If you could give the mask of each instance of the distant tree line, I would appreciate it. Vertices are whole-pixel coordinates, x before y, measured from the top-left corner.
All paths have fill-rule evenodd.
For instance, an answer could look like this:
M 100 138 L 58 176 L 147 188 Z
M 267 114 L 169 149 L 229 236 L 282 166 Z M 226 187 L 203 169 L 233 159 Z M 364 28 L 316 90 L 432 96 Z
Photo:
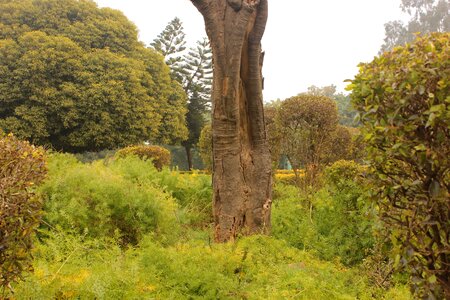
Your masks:
M 385 39 L 380 52 L 389 51 L 395 46 L 402 46 L 406 43 L 410 43 L 416 38 L 416 34 L 425 34 L 433 32 L 446 32 L 450 31 L 450 2 L 443 0 L 402 0 L 400 6 L 403 12 L 407 13 L 410 17 L 406 24 L 399 20 L 391 21 L 385 24 Z

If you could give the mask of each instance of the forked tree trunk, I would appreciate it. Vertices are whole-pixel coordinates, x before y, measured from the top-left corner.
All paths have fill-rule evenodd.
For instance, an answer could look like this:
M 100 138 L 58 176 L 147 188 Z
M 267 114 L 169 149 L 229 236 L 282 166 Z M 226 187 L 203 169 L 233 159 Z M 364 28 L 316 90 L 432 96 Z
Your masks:
M 267 0 L 191 0 L 204 17 L 206 30 L 212 47 L 214 64 L 212 128 L 213 142 L 213 174 L 215 233 L 215 241 L 222 242 L 235 239 L 238 234 L 266 233 L 270 228 L 270 218 L 272 190 L 271 159 L 266 137 L 262 93 L 262 78 L 261 71 L 263 60 L 261 49 L 261 40 L 265 27 L 268 13 L 267 8 Z

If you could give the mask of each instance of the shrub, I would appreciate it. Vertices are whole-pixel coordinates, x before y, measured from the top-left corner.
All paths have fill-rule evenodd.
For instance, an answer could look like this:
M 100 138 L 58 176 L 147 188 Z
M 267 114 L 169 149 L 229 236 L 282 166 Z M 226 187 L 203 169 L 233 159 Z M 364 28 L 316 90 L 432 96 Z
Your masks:
M 305 177 L 302 181 L 302 189 L 316 191 L 320 185 L 319 179 L 322 168 L 327 161 L 332 149 L 331 147 L 338 124 L 338 114 L 335 101 L 325 96 L 318 96 L 306 94 L 302 94 L 289 98 L 283 101 L 278 108 L 275 120 L 277 136 L 280 143 L 280 152 L 286 156 L 294 169 L 305 168 Z
M 202 159 L 206 169 L 210 171 L 212 170 L 212 129 L 211 124 L 207 124 L 209 125 L 205 125 L 200 134 L 198 145 L 199 152 L 200 156 Z
M 375 189 L 373 195 L 380 209 L 380 215 L 394 245 L 393 253 L 399 266 L 406 266 L 411 274 L 415 296 L 419 298 L 450 298 L 450 130 L 450 33 L 435 33 L 427 36 L 420 37 L 413 43 L 404 47 L 398 47 L 377 57 L 370 63 L 360 65 L 360 71 L 349 87 L 352 92 L 353 103 L 359 111 L 368 153 L 372 169 Z
M 176 171 L 172 171 L 165 169 L 160 172 L 153 172 L 146 170 L 147 167 L 150 162 L 130 158 L 113 161 L 109 166 L 115 172 L 122 175 L 126 179 L 135 184 L 141 186 L 150 185 L 155 186 L 169 194 L 175 199 L 180 209 L 179 213 L 180 221 L 194 225 L 202 226 L 210 223 L 212 215 L 212 191 L 211 176 L 194 172 L 191 174 L 181 174 Z
M 30 251 L 32 247 L 32 240 L 34 231 L 40 221 L 42 203 L 39 198 L 35 195 L 34 187 L 42 181 L 46 173 L 46 166 L 44 153 L 43 149 L 34 147 L 27 142 L 20 141 L 11 135 L 0 137 L 0 287 L 5 288 L 12 282 L 20 279 L 22 272 L 31 268 L 31 256 Z
M 309 254 L 288 246 L 285 242 L 265 236 L 254 236 L 241 239 L 236 243 L 214 244 L 210 245 L 196 241 L 167 247 L 163 247 L 149 238 L 145 238 L 138 247 L 124 250 L 107 241 L 90 239 L 64 234 L 53 234 L 40 245 L 36 252 L 36 265 L 34 275 L 16 287 L 15 298 L 21 299 L 193 299 L 372 299 L 374 290 L 367 283 L 365 276 L 341 265 L 321 261 Z M 408 299 L 408 292 L 397 288 L 388 293 L 397 297 L 388 299 Z
M 326 241 L 331 247 L 329 254 L 331 256 L 339 256 L 345 265 L 354 265 L 361 262 L 367 256 L 374 245 L 373 229 L 375 224 L 375 212 L 367 196 L 367 184 L 362 175 L 365 173 L 366 168 L 352 161 L 340 160 L 325 169 L 325 180 L 328 197 L 317 210 L 315 216 L 319 233 L 326 236 Z
M 150 161 L 143 161 L 135 157 L 129 157 L 112 162 L 108 165 L 101 161 L 90 164 L 83 164 L 78 162 L 70 155 L 63 155 L 57 154 L 50 157 L 50 167 L 49 178 L 40 190 L 45 200 L 45 219 L 51 226 L 59 226 L 66 230 L 74 230 L 81 234 L 86 232 L 90 237 L 113 236 L 119 236 L 122 244 L 136 244 L 144 234 L 152 233 L 161 241 L 172 240 L 180 230 L 176 219 L 177 205 L 171 195 L 154 184 L 149 183 L 141 184 L 135 181 L 119 169 L 114 167 L 114 163 L 131 164 L 133 174 L 148 173 L 158 173 Z
M 321 258 L 328 260 L 339 258 L 345 265 L 350 266 L 360 263 L 367 255 L 369 251 L 373 246 L 374 239 L 372 233 L 374 222 L 372 209 L 366 198 L 366 188 L 360 178 L 364 168 L 354 162 L 342 160 L 325 169 L 324 187 L 312 194 L 305 193 L 292 186 L 277 184 L 274 194 L 274 205 L 272 215 L 272 232 L 274 236 L 287 242 L 294 247 L 308 250 L 316 254 Z
M 310 218 L 309 208 L 305 207 L 306 200 L 306 196 L 300 193 L 298 188 L 294 185 L 288 185 L 277 183 L 274 189 L 274 198 L 272 210 L 272 228 L 271 232 L 274 237 L 285 241 L 290 245 L 299 249 L 311 251 L 313 253 L 317 254 L 316 247 L 319 239 L 319 235 L 316 227 Z
M 140 145 L 131 146 L 121 149 L 116 152 L 116 156 L 120 158 L 125 157 L 131 155 L 135 155 L 142 159 L 146 160 L 147 159 L 151 159 L 154 165 L 157 169 L 161 171 L 163 167 L 170 165 L 171 158 L 170 151 L 162 147 L 158 146 Z

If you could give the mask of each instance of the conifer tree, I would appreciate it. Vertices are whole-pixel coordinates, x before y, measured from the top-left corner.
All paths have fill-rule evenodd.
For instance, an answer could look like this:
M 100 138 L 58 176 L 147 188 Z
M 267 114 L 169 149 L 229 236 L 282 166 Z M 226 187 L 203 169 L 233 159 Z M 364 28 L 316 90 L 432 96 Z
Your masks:
M 186 121 L 189 132 L 188 139 L 181 143 L 185 147 L 189 171 L 192 169 L 192 149 L 198 142 L 200 133 L 206 122 L 206 115 L 209 111 L 212 77 L 212 53 L 207 39 L 205 38 L 197 42 L 196 46 L 191 48 L 186 53 L 185 49 L 185 36 L 180 19 L 174 18 L 150 45 L 164 56 L 167 63 L 171 69 L 172 77 L 182 85 L 185 92 L 188 97 Z
M 184 57 L 185 61 L 185 75 L 183 85 L 188 96 L 188 112 L 186 116 L 187 124 L 189 131 L 188 139 L 182 143 L 186 151 L 189 170 L 192 170 L 192 148 L 198 143 L 201 131 L 206 122 L 206 115 L 209 111 L 211 94 L 212 74 L 212 67 L 211 50 L 208 41 L 205 37 L 203 40 L 197 42 L 196 47 L 191 49 Z
M 182 83 L 183 79 L 183 68 L 182 64 L 183 58 L 181 54 L 186 50 L 186 46 L 185 35 L 182 24 L 181 20 L 176 16 L 172 21 L 170 21 L 162 32 L 151 42 L 150 46 L 160 53 L 165 57 L 166 64 L 171 68 L 172 77 L 179 82 Z

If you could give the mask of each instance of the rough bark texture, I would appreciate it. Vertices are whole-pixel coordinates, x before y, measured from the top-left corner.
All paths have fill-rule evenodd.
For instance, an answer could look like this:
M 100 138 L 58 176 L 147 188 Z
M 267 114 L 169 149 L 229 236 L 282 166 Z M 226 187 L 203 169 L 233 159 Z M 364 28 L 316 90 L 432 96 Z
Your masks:
M 192 156 L 192 150 L 190 146 L 186 145 L 184 147 L 185 149 L 187 161 L 188 169 L 188 171 L 191 171 L 193 167 Z
M 218 242 L 233 240 L 240 234 L 266 233 L 270 228 L 270 216 L 272 191 L 271 160 L 265 130 L 262 94 L 262 78 L 261 71 L 263 60 L 261 49 L 261 40 L 267 20 L 267 0 L 191 0 L 204 17 L 206 29 L 212 47 L 214 64 L 212 128 L 213 140 L 213 171 L 215 238 Z

